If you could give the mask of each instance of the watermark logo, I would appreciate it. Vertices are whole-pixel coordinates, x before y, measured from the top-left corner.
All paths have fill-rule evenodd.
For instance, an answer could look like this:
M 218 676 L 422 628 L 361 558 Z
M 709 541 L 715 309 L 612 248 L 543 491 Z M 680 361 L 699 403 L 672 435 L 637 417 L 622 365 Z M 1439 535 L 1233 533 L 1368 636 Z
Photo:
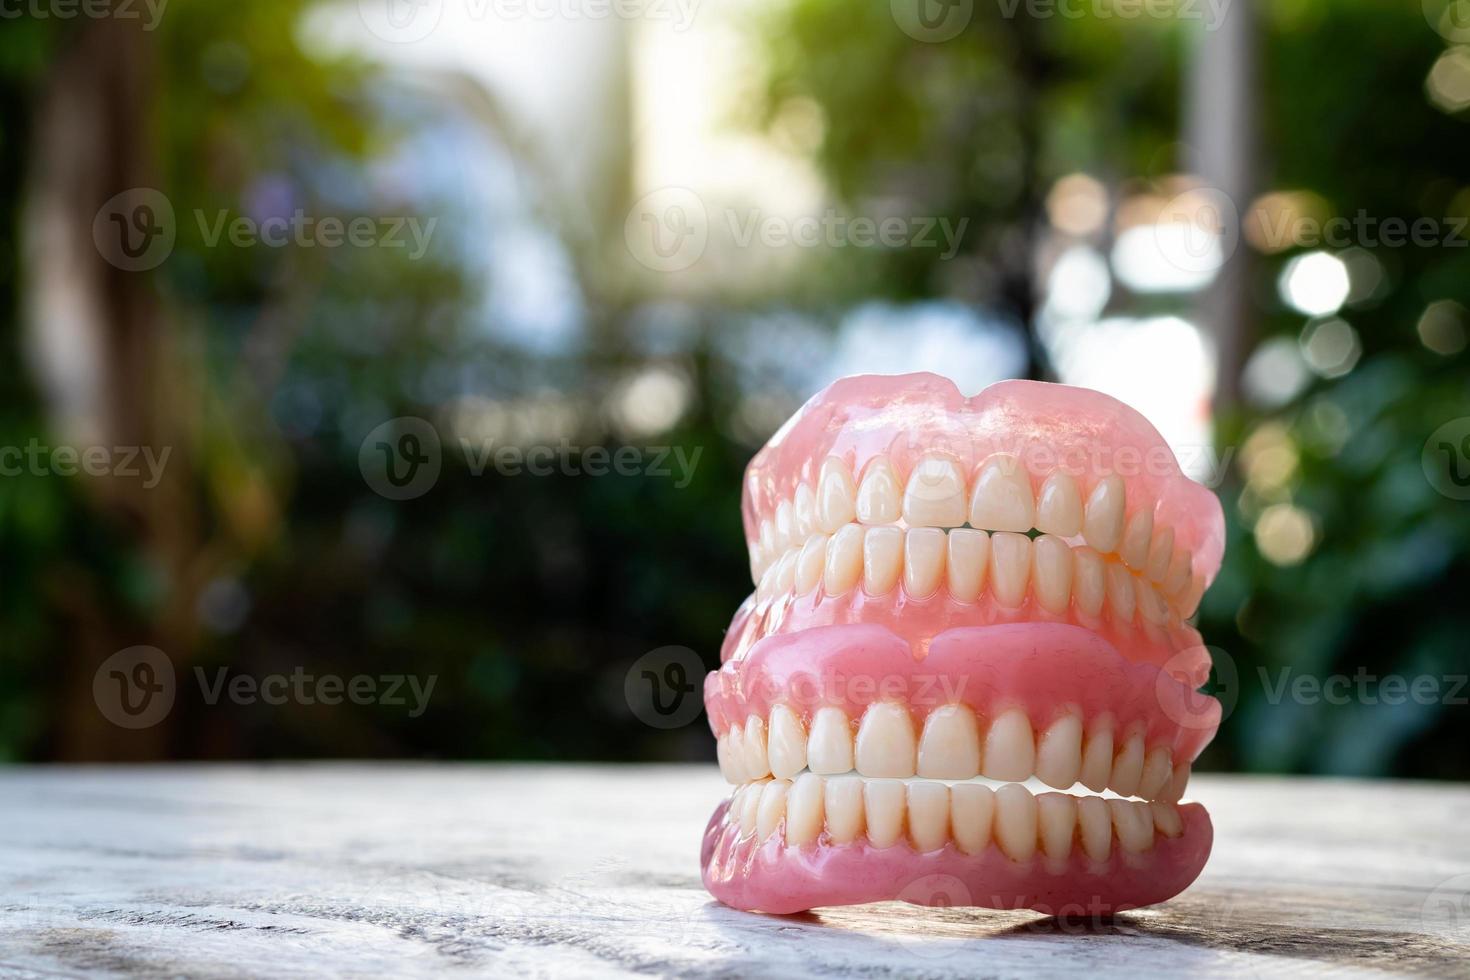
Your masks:
M 898 27 L 907 35 L 915 40 L 927 43 L 941 43 L 952 39 L 960 34 L 972 20 L 974 9 L 974 0 L 890 0 L 890 13 Z
M 1470 41 L 1470 0 L 1422 0 L 1422 8 L 1426 20 L 1432 29 L 1447 41 L 1459 43 Z
M 674 729 L 686 726 L 698 717 L 702 706 L 703 662 L 693 650 L 680 646 L 666 646 L 648 652 L 636 660 L 625 675 L 624 692 L 625 700 L 635 717 L 648 726 L 659 729 Z
M 1174 723 L 1187 730 L 1213 730 L 1233 713 L 1239 701 L 1241 686 L 1238 667 L 1233 657 L 1222 648 L 1194 646 L 1179 651 L 1161 666 L 1155 680 L 1155 698 L 1162 712 Z M 1199 677 L 1199 669 L 1207 663 L 1208 677 Z
M 388 499 L 398 501 L 416 498 L 428 492 L 438 481 L 442 463 L 442 451 L 438 432 L 432 424 L 422 418 L 406 416 L 392 419 L 373 429 L 363 441 L 359 451 L 359 469 L 366 483 L 375 492 Z
M 177 232 L 174 209 L 168 198 L 155 188 L 139 187 L 123 191 L 105 202 L 95 216 L 92 229 L 94 242 L 101 256 L 115 267 L 129 272 L 146 271 L 156 268 L 166 260 L 174 248 Z
M 170 659 L 158 648 L 140 645 L 122 650 L 107 658 L 94 674 L 93 685 L 94 701 L 102 715 L 113 724 L 126 729 L 145 729 L 161 723 L 172 710 L 176 693 L 174 668 Z
M 445 0 L 358 0 L 359 14 L 365 27 L 378 38 L 389 43 L 414 43 L 427 37 L 437 28 L 443 17 Z
M 1460 942 L 1470 942 L 1470 874 L 1462 874 L 1447 879 L 1439 884 L 1432 890 L 1421 908 L 1421 920 L 1427 932 Z
M 634 204 L 625 220 L 624 231 L 625 243 L 634 259 L 647 268 L 657 272 L 674 272 L 686 270 L 695 264 L 704 253 L 709 238 L 709 217 L 702 200 L 691 190 L 681 187 L 666 187 L 645 195 Z
M 1432 487 L 1443 496 L 1456 500 L 1470 500 L 1470 415 L 1449 421 L 1434 431 L 1424 445 L 1421 455 L 1421 465 L 1426 478 Z

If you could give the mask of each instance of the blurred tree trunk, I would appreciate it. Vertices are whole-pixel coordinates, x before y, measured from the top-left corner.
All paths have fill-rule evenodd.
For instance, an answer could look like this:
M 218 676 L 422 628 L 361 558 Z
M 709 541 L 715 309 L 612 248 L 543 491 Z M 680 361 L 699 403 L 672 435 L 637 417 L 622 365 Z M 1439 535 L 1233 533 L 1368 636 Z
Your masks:
M 61 581 L 45 583 L 68 618 L 62 705 L 57 707 L 53 756 L 67 760 L 160 758 L 168 753 L 169 722 L 135 732 L 116 728 L 102 716 L 93 700 L 92 679 L 99 664 L 117 650 L 139 644 L 155 645 L 174 658 L 182 680 L 196 593 L 187 564 L 196 547 L 197 525 L 189 483 L 182 378 L 171 349 L 172 333 L 149 273 L 124 271 L 105 260 L 93 238 L 93 221 L 102 205 L 124 189 L 160 186 L 151 153 L 155 54 L 153 36 L 129 21 L 106 17 L 80 20 L 46 80 L 34 123 L 23 232 L 28 353 L 46 399 L 55 436 L 77 446 L 169 448 L 161 482 L 148 489 L 138 477 L 80 475 L 90 498 L 118 528 L 145 568 L 144 579 L 158 579 L 157 599 L 141 601 L 142 613 L 118 609 L 107 600 L 114 591 L 91 569 L 72 567 Z
M 1235 241 L 1215 281 L 1200 294 L 1197 311 L 1200 322 L 1214 340 L 1217 357 L 1216 413 L 1229 409 L 1238 402 L 1241 373 L 1254 331 L 1250 283 L 1251 250 L 1241 236 L 1243 216 L 1257 192 L 1259 115 L 1257 82 L 1258 32 L 1254 0 L 1235 0 L 1224 8 L 1219 24 L 1202 27 L 1195 38 L 1187 87 L 1185 134 L 1192 158 L 1183 162 L 1187 170 L 1229 198 L 1235 211 L 1220 216 L 1234 226 L 1226 229 L 1226 242 Z

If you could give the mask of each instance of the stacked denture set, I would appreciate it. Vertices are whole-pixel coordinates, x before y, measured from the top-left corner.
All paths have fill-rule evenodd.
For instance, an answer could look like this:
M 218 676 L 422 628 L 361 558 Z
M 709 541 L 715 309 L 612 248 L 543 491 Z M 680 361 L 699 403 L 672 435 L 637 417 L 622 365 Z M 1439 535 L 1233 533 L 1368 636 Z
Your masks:
M 739 788 L 711 819 L 703 854 L 705 884 L 715 896 L 737 907 L 775 912 L 892 898 L 953 903 L 953 888 L 929 896 L 910 887 L 937 874 L 958 886 L 967 904 L 1105 913 L 1164 900 L 1188 885 L 1202 868 L 1212 839 L 1208 818 L 1198 804 L 1179 805 L 1193 761 L 1218 727 L 1219 705 L 1194 693 L 1210 668 L 1198 634 L 1187 622 L 1220 561 L 1224 524 L 1215 498 L 1182 475 L 1159 435 L 1135 412 L 1100 393 L 1029 382 L 1006 382 L 967 400 L 941 377 L 846 378 L 815 398 L 751 462 L 743 504 L 756 593 L 741 607 L 704 693 L 723 774 Z M 1024 781 L 1062 790 L 1033 794 Z

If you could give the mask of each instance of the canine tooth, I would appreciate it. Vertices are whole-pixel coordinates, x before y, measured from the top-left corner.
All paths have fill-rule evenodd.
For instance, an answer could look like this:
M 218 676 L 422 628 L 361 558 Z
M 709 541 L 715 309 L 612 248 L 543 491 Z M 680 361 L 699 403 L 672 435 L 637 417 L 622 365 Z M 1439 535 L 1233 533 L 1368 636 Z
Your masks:
M 1111 854 L 1112 830 L 1112 820 L 1106 800 L 1098 796 L 1086 796 L 1078 799 L 1078 815 L 1079 833 L 1084 851 L 1090 859 L 1096 862 L 1105 862 Z
M 786 595 L 793 591 L 795 580 L 796 565 L 799 553 L 793 550 L 785 553 L 775 565 L 776 572 L 774 580 L 775 595 Z
M 903 496 L 902 509 L 904 521 L 911 527 L 956 527 L 966 523 L 965 486 L 958 465 L 950 458 L 934 455 L 924 455 L 918 462 L 911 473 Z
M 1037 846 L 1038 826 L 1038 808 L 1036 798 L 1021 785 L 1014 783 L 1009 783 L 996 790 L 996 808 L 994 820 L 994 831 L 996 840 L 1000 848 L 1007 856 L 1016 861 L 1026 861 L 1034 855 Z
M 761 796 L 757 814 L 757 837 L 762 840 L 770 836 L 780 824 L 785 815 L 787 795 L 791 784 L 784 780 L 776 780 L 765 784 Z
M 949 592 L 954 599 L 961 602 L 973 602 L 983 589 L 987 576 L 990 548 L 990 538 L 984 531 L 965 528 L 952 530 L 948 534 L 948 558 L 947 563 Z
M 722 776 L 731 784 L 738 785 L 742 782 L 741 771 L 730 757 L 730 736 L 727 734 L 717 739 L 717 759 Z
M 1155 587 L 1141 578 L 1135 577 L 1136 603 L 1138 609 L 1145 621 L 1156 625 L 1161 624 L 1167 619 L 1168 609 Z
M 791 502 L 783 499 L 777 506 L 774 524 L 775 530 L 774 534 L 776 546 L 781 552 L 800 544 L 796 536 L 796 532 L 793 508 Z
M 896 475 L 891 464 L 886 457 L 876 457 L 867 466 L 857 493 L 856 514 L 859 522 L 870 525 L 895 523 L 900 515 L 900 491 Z
M 969 512 L 969 522 L 972 527 L 1000 531 L 1024 532 L 1032 529 L 1036 520 L 1035 503 L 1028 473 L 1015 456 L 1002 453 L 991 456 L 981 468 L 974 487 Z
M 1036 526 L 1040 531 L 1066 538 L 1080 534 L 1082 519 L 1082 503 L 1076 481 L 1067 472 L 1055 471 L 1045 481 L 1038 496 Z
M 1081 717 L 1075 714 L 1066 714 L 1056 720 L 1040 737 L 1036 755 L 1035 774 L 1043 783 L 1058 789 L 1068 789 L 1077 782 L 1081 771 L 1083 723 Z
M 857 776 L 826 780 L 824 788 L 824 809 L 827 832 L 835 843 L 847 843 L 854 840 L 864 832 L 864 782 Z
M 1164 594 L 1172 596 L 1177 595 L 1189 581 L 1192 562 L 1192 554 L 1188 549 L 1176 548 L 1171 559 L 1163 584 Z
M 1119 551 L 1120 556 L 1127 565 L 1139 572 L 1145 571 L 1147 567 L 1148 555 L 1153 533 L 1153 511 L 1151 506 L 1139 506 L 1128 520 Z
M 951 833 L 960 850 L 969 854 L 978 853 L 986 848 L 990 840 L 995 808 L 995 794 L 988 786 L 971 783 L 961 783 L 950 787 L 950 815 Z
M 1065 612 L 1070 603 L 1073 565 L 1070 546 L 1059 537 L 1044 533 L 1032 542 L 1033 569 L 1032 573 L 1039 602 L 1046 609 L 1055 613 Z
M 1149 803 L 1149 808 L 1155 829 L 1168 838 L 1178 838 L 1183 831 L 1181 818 L 1176 807 L 1171 804 L 1160 802 Z
M 1107 787 L 1120 796 L 1133 796 L 1137 792 L 1142 773 L 1145 757 L 1143 734 L 1135 731 L 1127 737 L 1115 760 L 1109 782 Z
M 801 722 L 793 710 L 787 705 L 777 705 L 771 709 L 768 731 L 768 756 L 771 774 L 779 778 L 790 778 L 806 767 L 806 736 Z
M 904 537 L 903 571 L 904 589 L 912 597 L 923 598 L 936 593 L 944 575 L 946 544 L 946 533 L 932 526 L 908 529 Z
M 1106 580 L 1105 563 L 1101 556 L 1091 548 L 1081 547 L 1073 550 L 1073 591 L 1079 608 L 1085 613 L 1091 616 L 1097 616 L 1101 611 L 1106 595 Z
M 863 786 L 864 812 L 868 838 L 873 847 L 882 848 L 890 846 L 897 842 L 903 831 L 905 804 L 905 787 L 903 782 L 895 779 L 868 780 Z
M 1132 853 L 1139 853 L 1149 850 L 1153 844 L 1153 819 L 1147 804 L 1121 799 L 1108 799 L 1108 804 L 1116 834 L 1123 850 Z
M 824 574 L 824 590 L 829 595 L 838 596 L 848 594 L 857 583 L 862 573 L 863 544 L 864 530 L 860 525 L 846 524 L 830 539 L 827 550 Z
M 1137 795 L 1146 800 L 1158 799 L 1172 777 L 1172 757 L 1167 747 L 1159 746 L 1147 752 L 1139 783 Z
M 915 769 L 916 743 L 911 716 L 907 708 L 895 702 L 882 702 L 871 705 L 863 715 L 856 739 L 855 751 L 857 771 L 863 776 L 902 778 L 914 776 Z
M 1077 819 L 1077 798 L 1061 793 L 1044 793 L 1037 798 L 1039 819 L 1039 834 L 1042 852 L 1053 861 L 1064 861 L 1070 856 Z
M 795 590 L 798 595 L 806 595 L 813 591 L 822 578 L 826 555 L 828 536 L 824 534 L 817 534 L 807 539 L 801 550 L 796 564 L 795 583 Z
M 812 772 L 820 774 L 835 774 L 849 772 L 853 767 L 853 747 L 851 730 L 847 716 L 840 708 L 828 706 L 818 710 L 814 716 L 807 746 L 807 765 Z
M 816 521 L 819 529 L 829 534 L 834 533 L 855 519 L 856 485 L 847 463 L 836 457 L 828 457 L 823 463 L 820 471 L 816 503 Z
M 740 818 L 741 836 L 748 836 L 756 830 L 758 812 L 764 784 L 757 781 L 749 784 L 740 791 L 744 794 L 741 801 Z
M 896 587 L 900 572 L 903 543 L 903 530 L 897 527 L 868 527 L 863 544 L 864 590 L 869 594 L 876 596 L 886 595 Z
M 1126 490 L 1122 479 L 1115 473 L 1103 478 L 1094 488 L 1085 505 L 1083 524 L 1083 535 L 1088 544 L 1099 552 L 1106 554 L 1117 551 L 1122 535 Z
M 1123 565 L 1110 561 L 1106 565 L 1107 592 L 1109 601 L 1116 618 L 1122 623 L 1132 622 L 1136 601 L 1136 594 L 1132 576 Z
M 1030 722 L 1025 712 L 1015 707 L 1001 713 L 991 724 L 985 740 L 983 773 L 987 778 L 999 780 L 1024 780 L 1031 777 L 1034 769 L 1035 755 L 1034 739 Z
M 907 786 L 907 801 L 909 832 L 917 850 L 921 852 L 936 850 L 942 847 L 948 838 L 949 810 L 949 791 L 943 783 L 921 782 Z
M 1147 577 L 1154 582 L 1162 582 L 1167 575 L 1169 563 L 1173 555 L 1174 530 L 1167 526 L 1156 530 L 1150 546 L 1147 567 Z
M 992 536 L 990 547 L 990 561 L 991 591 L 1001 605 L 1009 607 L 1019 607 L 1024 600 L 1030 571 L 1032 542 L 1026 535 L 1013 532 L 998 532 Z
M 980 772 L 980 743 L 978 727 L 974 714 L 968 706 L 961 704 L 948 704 L 940 707 L 931 712 L 925 722 L 919 747 L 917 772 L 920 777 L 943 779 L 971 779 Z
M 1112 772 L 1114 739 L 1110 723 L 1098 723 L 1087 737 L 1083 751 L 1079 779 L 1086 787 L 1094 792 L 1101 792 L 1107 787 Z
M 791 784 L 786 803 L 786 841 L 788 845 L 798 846 L 814 841 L 821 832 L 823 821 L 824 779 L 812 773 L 804 773 Z
M 815 513 L 815 495 L 810 485 L 802 482 L 795 491 L 793 509 L 794 527 L 796 538 L 793 543 L 798 544 L 804 541 L 816 530 Z
M 744 771 L 747 779 L 760 779 L 770 774 L 767 759 L 767 743 L 764 719 L 754 713 L 747 717 L 744 728 L 743 750 L 744 754 Z

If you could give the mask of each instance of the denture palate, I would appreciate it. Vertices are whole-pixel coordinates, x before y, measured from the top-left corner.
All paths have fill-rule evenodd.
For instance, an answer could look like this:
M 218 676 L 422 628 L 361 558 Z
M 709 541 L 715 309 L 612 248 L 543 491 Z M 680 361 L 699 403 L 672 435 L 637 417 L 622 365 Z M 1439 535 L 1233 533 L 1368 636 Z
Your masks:
M 1020 608 L 1029 598 L 1050 614 L 1064 615 L 1072 608 L 1093 619 L 1107 611 L 1119 622 L 1141 621 L 1152 626 L 1173 625 L 1194 615 L 1205 587 L 1189 549 L 1175 545 L 1174 529 L 1156 522 L 1154 502 L 1129 498 L 1124 480 L 1109 474 L 1084 488 L 1074 476 L 1058 469 L 1037 481 L 1013 454 L 990 455 L 968 480 L 955 459 L 933 452 L 920 457 L 905 477 L 885 455 L 867 461 L 858 481 L 844 459 L 829 456 L 820 466 L 815 488 L 804 482 L 760 524 L 751 551 L 758 600 L 769 601 L 787 594 L 843 596 L 860 589 L 869 596 L 885 596 L 899 589 L 919 600 L 943 593 L 956 602 L 973 603 L 988 593 L 1001 607 Z

